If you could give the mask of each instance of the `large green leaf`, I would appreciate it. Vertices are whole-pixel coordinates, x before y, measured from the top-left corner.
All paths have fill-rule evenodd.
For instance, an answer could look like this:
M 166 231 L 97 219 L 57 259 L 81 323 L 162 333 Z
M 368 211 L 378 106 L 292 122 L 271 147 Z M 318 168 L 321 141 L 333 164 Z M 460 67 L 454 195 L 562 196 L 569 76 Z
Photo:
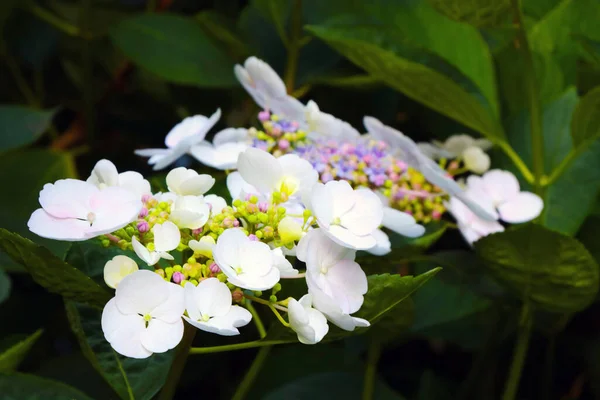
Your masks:
M 47 111 L 34 109 L 22 106 L 14 106 L 4 105 L 0 107 L 0 152 L 13 149 L 27 145 L 34 142 L 46 129 L 51 121 L 54 114 L 54 110 Z
M 59 294 L 66 298 L 71 299 L 97 307 L 101 309 L 110 298 L 110 293 L 96 283 L 82 272 L 66 263 L 54 255 L 47 249 L 30 241 L 16 234 L 0 228 L 0 249 L 16 262 L 22 264 L 36 282 L 51 292 Z
M 528 301 L 541 308 L 549 311 L 565 313 L 580 311 L 589 305 L 597 296 L 599 281 L 599 266 L 581 243 L 573 238 L 535 224 L 527 224 L 510 230 L 485 237 L 475 243 L 476 252 L 486 261 L 486 266 L 500 282 L 520 296 L 524 301 Z
M 600 187 L 600 144 L 597 140 L 586 150 L 581 153 L 552 185 L 545 190 L 544 197 L 544 212 L 541 220 L 544 226 L 568 235 L 574 235 L 577 231 L 595 204 Z M 571 88 L 559 98 L 544 107 L 543 114 L 544 156 L 544 165 L 547 173 L 555 169 L 573 148 L 570 130 L 573 112 L 578 101 L 575 89 Z M 509 134 L 510 143 L 531 169 L 532 162 L 530 123 L 529 116 L 524 113 L 508 121 L 506 129 Z M 522 181 L 523 189 L 530 189 L 526 182 Z
M 78 340 L 85 356 L 122 399 L 141 400 L 145 399 L 150 400 L 160 389 L 164 384 L 166 377 L 166 373 L 169 369 L 173 359 L 174 351 L 154 355 L 150 358 L 139 360 L 122 356 L 116 353 L 105 339 L 101 327 L 101 311 L 72 301 L 66 301 L 66 308 L 67 314 L 72 329 Z
M 329 372 L 301 378 L 293 382 L 287 384 L 262 397 L 266 400 L 314 400 L 338 398 L 341 399 L 353 399 L 358 398 L 363 389 L 364 374 L 357 372 L 353 373 L 349 372 Z M 390 389 L 382 380 L 377 379 L 375 383 L 373 396 L 372 398 L 380 400 L 402 400 L 404 397 Z
M 27 227 L 27 222 L 32 212 L 39 207 L 38 195 L 44 184 L 65 178 L 76 178 L 76 173 L 72 156 L 65 153 L 36 149 L 32 150 L 10 152 L 0 157 L 0 168 L 3 172 L 0 176 L 0 188 L 10 188 L 10 194 L 0 196 L 0 227 L 15 232 L 48 248 L 56 255 L 63 258 L 70 243 L 41 238 L 29 231 Z M 21 267 L 0 252 L 0 265 L 8 271 L 24 271 Z
M 40 329 L 23 340 L 2 351 L 0 354 L 0 373 L 10 373 L 15 371 L 42 333 L 44 331 Z
M 92 400 L 90 397 L 72 387 L 59 382 L 26 374 L 0 374 L 0 392 L 3 400 L 40 400 L 44 399 L 61 400 Z
M 477 27 L 495 26 L 504 23 L 510 15 L 510 4 L 509 0 L 428 0 L 437 10 L 452 19 L 470 24 Z
M 205 87 L 221 87 L 234 85 L 233 62 L 214 44 L 209 40 L 199 24 L 192 19 L 179 16 L 163 14 L 143 14 L 122 21 L 112 29 L 110 35 L 114 43 L 132 60 L 137 64 L 170 82 Z
M 578 103 L 573 114 L 571 125 L 571 135 L 575 151 L 588 147 L 590 145 L 600 137 L 600 86 L 587 93 Z
M 460 85 L 450 78 L 432 68 L 399 55 L 395 52 L 384 48 L 364 39 L 350 36 L 351 30 L 331 27 L 312 26 L 310 31 L 346 57 L 351 61 L 388 85 L 412 98 L 441 113 L 485 135 L 496 142 L 502 138 L 504 134 L 493 116 L 494 112 L 487 107 L 485 99 L 478 98 L 476 93 L 471 92 Z

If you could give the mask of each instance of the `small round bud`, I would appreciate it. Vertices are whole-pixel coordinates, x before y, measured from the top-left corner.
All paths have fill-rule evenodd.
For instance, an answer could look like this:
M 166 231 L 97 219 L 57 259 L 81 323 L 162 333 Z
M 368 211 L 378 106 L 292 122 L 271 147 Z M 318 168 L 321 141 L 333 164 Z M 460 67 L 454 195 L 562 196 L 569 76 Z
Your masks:
M 184 274 L 180 272 L 176 271 L 178 272 L 174 272 L 172 276 L 172 281 L 177 284 L 180 284 L 185 278 Z
M 275 295 L 271 295 L 269 299 L 270 301 L 270 302 L 274 303 L 277 302 L 277 297 Z
M 176 272 L 181 272 L 182 270 L 182 266 L 180 265 L 177 265 L 173 266 L 173 271 Z

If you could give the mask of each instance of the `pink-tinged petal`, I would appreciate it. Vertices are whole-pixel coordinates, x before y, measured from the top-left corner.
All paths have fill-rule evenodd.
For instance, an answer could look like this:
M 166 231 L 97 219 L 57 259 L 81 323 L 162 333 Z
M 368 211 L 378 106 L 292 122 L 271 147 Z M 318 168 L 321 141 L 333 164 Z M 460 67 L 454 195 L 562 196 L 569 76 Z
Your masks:
M 33 212 L 27 224 L 30 231 L 42 237 L 50 239 L 70 241 L 78 241 L 87 240 L 86 233 L 90 226 L 89 222 L 70 218 L 63 219 L 55 218 L 40 208 Z
M 152 353 L 141 344 L 141 335 L 145 329 L 145 322 L 142 317 L 136 314 L 125 315 L 120 312 L 116 305 L 115 297 L 105 305 L 102 315 L 101 324 L 105 338 L 116 352 L 127 357 L 141 359 L 149 357 Z
M 113 232 L 124 227 L 135 220 L 143 206 L 141 198 L 134 193 L 126 189 L 118 187 L 108 187 L 92 196 L 90 200 L 90 210 L 93 214 L 93 222 L 87 233 L 89 238 Z
M 185 310 L 184 289 L 179 285 L 170 282 L 162 281 L 166 284 L 168 291 L 168 298 L 151 311 L 150 310 L 150 315 L 154 318 L 158 319 L 167 323 L 173 323 L 179 321 Z
M 458 227 L 463 237 L 468 244 L 472 246 L 474 242 L 485 236 L 474 230 L 471 226 L 458 223 Z
M 255 187 L 262 193 L 266 193 L 274 190 L 284 175 L 281 165 L 274 156 L 262 150 L 254 148 L 249 148 L 239 155 L 237 166 L 239 172 L 244 180 L 251 185 Z
M 496 205 L 498 205 L 503 202 L 510 199 L 518 194 L 520 190 L 519 183 L 516 177 L 511 172 L 496 169 L 489 171 L 482 176 L 482 178 L 486 191 Z
M 377 243 L 376 239 L 371 235 L 359 236 L 340 226 L 332 225 L 328 229 L 323 231 L 327 236 L 335 242 L 345 247 L 356 250 L 366 250 L 375 246 Z
M 78 180 L 72 179 L 57 180 L 54 184 L 45 184 L 39 195 L 39 200 L 40 204 L 45 211 L 56 218 L 70 218 L 87 219 L 90 208 L 90 199 L 99 192 L 99 189 L 93 184 Z
M 527 192 L 521 192 L 498 206 L 500 217 L 503 221 L 510 223 L 523 223 L 534 219 L 540 215 L 544 206 L 543 201 L 540 197 L 533 193 Z
M 119 175 L 116 167 L 110 160 L 103 159 L 98 161 L 94 167 L 90 176 L 87 180 L 88 183 L 91 183 L 97 186 L 103 185 L 106 186 L 118 186 L 119 182 Z
M 166 282 L 157 274 L 148 270 L 139 270 L 125 277 L 120 283 L 117 288 L 115 297 L 117 306 L 120 312 L 124 314 L 141 314 L 142 316 L 149 314 L 163 303 L 169 299 L 170 293 L 170 288 L 168 283 Z
M 218 317 L 223 316 L 229 312 L 232 304 L 232 297 L 231 292 L 225 283 L 221 282 L 216 278 L 208 278 L 199 283 L 194 292 L 194 299 L 196 306 L 203 317 Z
M 158 319 L 153 319 L 148 322 L 148 326 L 140 335 L 141 342 L 144 348 L 155 353 L 162 353 L 174 348 L 179 344 L 183 336 L 184 326 L 182 319 L 180 318 L 175 323 L 168 323 Z
M 381 225 L 383 217 L 383 207 L 379 199 L 371 190 L 365 189 L 359 189 L 354 191 L 355 202 L 351 210 L 344 214 L 340 215 L 341 225 L 356 234 L 362 236 L 369 235 Z

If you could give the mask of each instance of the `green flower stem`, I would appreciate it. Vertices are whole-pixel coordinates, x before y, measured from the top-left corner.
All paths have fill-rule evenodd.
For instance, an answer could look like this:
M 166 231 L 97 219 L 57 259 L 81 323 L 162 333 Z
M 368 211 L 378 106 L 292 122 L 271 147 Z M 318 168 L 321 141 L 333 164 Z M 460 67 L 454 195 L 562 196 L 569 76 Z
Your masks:
M 511 0 L 514 15 L 514 19 L 518 29 L 517 35 L 519 46 L 523 53 L 525 64 L 525 70 L 524 70 L 527 86 L 531 126 L 533 160 L 534 184 L 535 191 L 540 197 L 543 193 L 542 179 L 544 175 L 544 151 L 542 119 L 542 113 L 538 83 L 536 78 L 532 53 L 528 42 L 526 30 L 524 24 L 520 0 Z
M 523 305 L 520 318 L 517 341 L 513 354 L 513 358 L 510 369 L 508 379 L 505 385 L 503 400 L 514 400 L 516 397 L 522 372 L 523 366 L 526 356 L 532 330 L 532 308 L 530 304 L 526 302 Z
M 365 373 L 364 378 L 362 400 L 372 400 L 374 397 L 375 382 L 377 371 L 377 364 L 380 357 L 382 348 L 380 342 L 376 340 L 372 340 L 368 349 Z
M 517 154 L 507 141 L 503 141 L 497 143 L 501 150 L 510 158 L 513 163 L 519 170 L 522 175 L 526 180 L 528 182 L 532 184 L 535 182 L 535 178 L 533 174 L 518 154 Z
M 228 345 L 217 346 L 209 347 L 192 347 L 190 350 L 190 354 L 209 354 L 223 352 L 240 350 L 252 348 L 257 348 L 261 347 L 278 345 L 283 344 L 293 343 L 293 341 L 287 340 L 257 340 L 253 341 Z
M 295 0 L 291 15 L 291 27 L 290 36 L 288 42 L 288 47 L 287 62 L 284 76 L 284 80 L 288 93 L 293 93 L 295 82 L 299 56 L 302 26 L 302 22 L 301 18 L 302 14 L 302 0 Z
M 252 315 L 253 319 L 259 333 L 261 339 L 262 339 L 267 336 L 266 335 L 266 331 L 262 322 L 262 321 L 259 316 L 254 307 L 250 302 L 246 302 L 245 306 Z
M 233 400 L 241 400 L 245 398 L 258 374 L 262 368 L 271 350 L 272 346 L 267 346 L 260 349 L 258 353 L 248 371 L 239 385 L 232 399 Z
M 70 36 L 78 37 L 82 36 L 87 38 L 87 35 L 82 35 L 81 31 L 78 27 L 73 25 L 68 22 L 63 20 L 56 16 L 52 13 L 41 7 L 33 2 L 31 2 L 28 9 L 32 14 L 51 25 L 62 32 Z
M 556 181 L 562 174 L 580 154 L 580 152 L 572 149 L 565 158 L 563 158 L 559 165 L 554 168 L 550 175 L 542 180 L 542 185 L 546 186 L 550 185 Z
M 166 378 L 165 384 L 162 389 L 158 397 L 158 400 L 170 400 L 174 398 L 180 378 L 184 368 L 187 358 L 190 353 L 191 346 L 197 330 L 196 328 L 189 324 L 185 323 L 184 326 L 184 334 L 180 343 L 177 347 L 175 356 L 169 372 Z

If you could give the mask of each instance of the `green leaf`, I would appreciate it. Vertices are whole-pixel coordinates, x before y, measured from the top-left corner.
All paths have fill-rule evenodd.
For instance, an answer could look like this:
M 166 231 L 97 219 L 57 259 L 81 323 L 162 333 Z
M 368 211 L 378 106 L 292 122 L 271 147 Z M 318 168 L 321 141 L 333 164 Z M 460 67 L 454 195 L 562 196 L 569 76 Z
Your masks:
M 14 372 L 43 332 L 44 331 L 40 329 L 25 339 L 4 350 L 0 354 L 0 373 L 9 373 Z
M 145 263 L 142 262 L 133 251 L 126 251 L 114 246 L 106 248 L 96 241 L 76 242 L 71 246 L 64 260 L 70 265 L 76 268 L 95 281 L 101 286 L 105 286 L 103 273 L 105 264 L 114 257 L 118 255 L 125 255 L 135 260 L 142 269 L 145 268 Z
M 335 394 L 335 398 L 344 399 L 353 399 L 358 398 L 363 389 L 364 374 L 357 372 L 328 372 L 304 377 L 283 386 L 264 396 L 264 400 L 309 400 L 332 399 L 332 390 Z M 374 392 L 372 398 L 380 400 L 403 400 L 404 397 L 390 389 L 383 381 L 377 379 L 375 383 Z
M 145 399 L 150 400 L 163 386 L 169 369 L 173 359 L 174 351 L 170 351 L 166 353 L 155 354 L 150 358 L 139 360 L 122 356 L 116 353 L 105 339 L 101 326 L 101 312 L 96 309 L 68 300 L 65 304 L 68 318 L 72 329 L 78 340 L 84 355 L 115 391 L 121 399 L 141 400 Z
M 66 263 L 54 255 L 47 249 L 34 243 L 29 240 L 0 227 L 0 249 L 16 262 L 22 264 L 35 281 L 52 293 L 57 293 L 64 297 L 97 307 L 102 309 L 110 297 L 110 293 L 80 271 Z
M 0 107 L 0 152 L 25 146 L 32 143 L 36 140 L 44 133 L 51 121 L 55 111 L 51 110 L 46 111 L 42 110 L 38 110 L 22 106 L 13 106 L 5 105 Z
M 510 14 L 510 4 L 509 0 L 428 0 L 435 9 L 449 18 L 460 22 L 464 22 L 477 27 L 483 27 L 496 26 L 506 22 Z
M 9 276 L 1 267 L 0 269 L 0 304 L 6 300 L 9 297 L 11 289 L 11 281 Z
M 214 44 L 207 37 L 198 23 L 191 19 L 175 15 L 161 14 L 143 14 L 122 21 L 112 29 L 110 35 L 114 43 L 135 63 L 170 82 L 205 87 L 228 87 L 234 85 L 233 62 Z
M 308 28 L 314 35 L 323 40 L 355 64 L 365 70 L 376 78 L 413 99 L 483 134 L 495 142 L 502 139 L 504 135 L 501 128 L 494 118 L 492 113 L 479 98 L 458 84 L 454 80 L 431 68 L 420 63 L 414 62 L 380 46 L 361 38 L 357 39 L 347 35 L 349 30 L 313 26 Z
M 600 67 L 600 40 L 598 41 L 592 40 L 586 37 L 582 36 L 576 36 L 576 38 L 584 49 L 584 56 L 588 56 L 589 61 L 595 65 L 596 67 Z
M 0 157 L 0 170 L 5 172 L 0 175 L 0 187 L 10 188 L 10 195 L 0 196 L 0 227 L 17 233 L 46 247 L 62 259 L 71 243 L 41 238 L 29 231 L 27 227 L 27 221 L 34 210 L 40 207 L 38 200 L 39 192 L 46 183 L 66 178 L 75 178 L 76 174 L 73 157 L 67 153 L 53 152 L 46 150 L 37 149 L 33 150 L 8 152 Z M 0 252 L 0 266 L 10 272 L 24 272 L 23 268 Z
M 586 308 L 597 296 L 599 281 L 599 267 L 591 255 L 580 242 L 573 238 L 535 224 L 527 224 L 510 230 L 485 237 L 475 243 L 475 250 L 485 261 L 486 265 L 497 280 L 516 293 L 522 299 L 548 311 L 566 313 L 576 312 Z
M 581 151 L 581 149 L 589 147 L 594 141 L 600 137 L 600 85 L 587 93 L 578 103 L 574 111 L 571 124 L 571 135 L 575 151 Z
M 236 58 L 243 58 L 249 56 L 250 52 L 246 44 L 240 34 L 236 29 L 234 22 L 229 20 L 224 16 L 213 10 L 204 10 L 195 15 L 195 17 L 204 31 L 212 38 L 226 48 L 231 55 Z
M 72 387 L 59 382 L 26 374 L 0 374 L 0 392 L 3 400 L 38 400 L 42 399 L 63 400 L 92 400 L 90 397 Z

